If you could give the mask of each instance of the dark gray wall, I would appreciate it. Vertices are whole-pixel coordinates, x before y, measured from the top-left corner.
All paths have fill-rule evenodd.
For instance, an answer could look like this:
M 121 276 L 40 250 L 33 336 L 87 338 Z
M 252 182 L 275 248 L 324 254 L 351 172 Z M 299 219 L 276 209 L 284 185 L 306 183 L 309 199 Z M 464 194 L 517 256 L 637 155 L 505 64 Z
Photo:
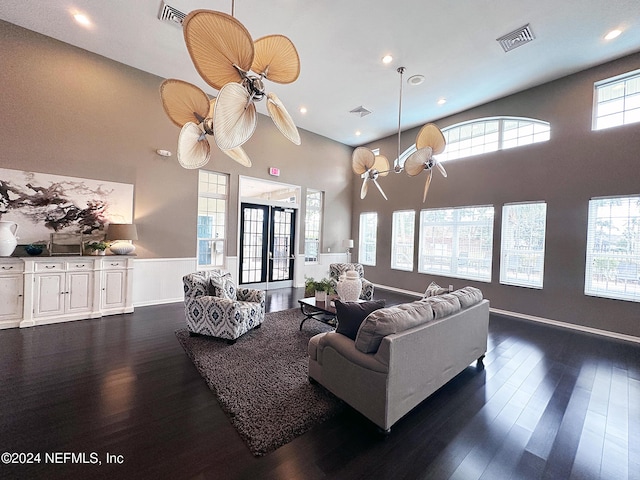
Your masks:
M 366 268 L 366 277 L 373 282 L 413 291 L 423 291 L 432 280 L 444 286 L 452 284 L 456 287 L 471 284 L 481 288 L 493 307 L 506 310 L 640 337 L 640 307 L 638 303 L 584 296 L 585 251 L 586 246 L 588 202 L 592 197 L 616 195 L 640 194 L 640 123 L 595 132 L 591 130 L 594 82 L 640 68 L 640 53 L 630 56 L 435 122 L 441 128 L 464 121 L 491 116 L 519 116 L 540 119 L 551 123 L 551 138 L 548 142 L 456 160 L 447 163 L 448 178 L 444 179 L 436 171 L 426 203 L 422 204 L 422 189 L 426 174 L 411 179 L 404 174 L 392 174 L 380 181 L 389 198 L 387 203 L 373 188 L 364 201 L 359 198 L 360 179 L 353 175 L 353 238 L 358 238 L 358 220 L 360 212 L 373 211 L 379 212 L 378 229 L 377 266 Z M 491 284 L 437 276 L 391 270 L 390 265 L 392 211 L 404 209 L 416 209 L 418 218 L 420 209 L 467 205 L 493 205 L 495 209 L 493 269 Z M 547 201 L 547 227 L 544 290 L 499 285 L 501 209 L 505 203 L 537 200 Z M 396 158 L 397 136 L 392 136 L 366 146 L 380 149 L 389 159 Z M 416 141 L 417 128 L 402 134 L 403 151 Z M 418 234 L 416 230 L 414 265 L 417 265 Z
M 141 258 L 169 258 L 196 257 L 196 239 L 198 171 L 180 168 L 175 155 L 179 129 L 168 120 L 161 106 L 159 87 L 163 79 L 7 23 L 0 20 L 0 167 L 134 184 L 134 218 L 139 230 L 137 253 Z M 351 193 L 350 162 L 351 148 L 301 129 L 302 146 L 295 146 L 280 134 L 269 118 L 260 115 L 255 135 L 243 146 L 254 163 L 251 168 L 240 166 L 219 151 L 212 140 L 212 158 L 204 169 L 230 174 L 231 189 L 227 255 L 237 255 L 237 194 L 240 175 L 269 179 L 268 166 L 280 167 L 279 181 L 309 188 L 325 191 L 326 211 L 340 213 L 324 220 L 323 250 L 341 248 L 342 240 L 348 237 L 351 223 Z M 154 153 L 158 148 L 175 152 L 170 159 Z

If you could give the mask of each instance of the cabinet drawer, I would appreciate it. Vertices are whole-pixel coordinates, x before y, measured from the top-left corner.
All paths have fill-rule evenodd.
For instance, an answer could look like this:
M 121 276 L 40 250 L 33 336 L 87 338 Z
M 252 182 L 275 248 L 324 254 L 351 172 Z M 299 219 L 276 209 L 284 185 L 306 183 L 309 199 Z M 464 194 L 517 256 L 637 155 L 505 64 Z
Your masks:
M 93 268 L 93 262 L 91 261 L 76 261 L 72 262 L 67 262 L 67 271 L 81 271 L 92 270 Z
M 35 271 L 38 272 L 65 271 L 65 267 L 64 262 L 35 262 Z
M 107 270 L 112 269 L 122 269 L 126 268 L 127 263 L 127 259 L 113 259 L 115 260 L 108 259 L 110 260 L 105 259 L 103 262 L 103 269 Z
M 8 273 L 18 273 L 24 271 L 24 262 L 2 262 L 0 265 L 0 275 Z

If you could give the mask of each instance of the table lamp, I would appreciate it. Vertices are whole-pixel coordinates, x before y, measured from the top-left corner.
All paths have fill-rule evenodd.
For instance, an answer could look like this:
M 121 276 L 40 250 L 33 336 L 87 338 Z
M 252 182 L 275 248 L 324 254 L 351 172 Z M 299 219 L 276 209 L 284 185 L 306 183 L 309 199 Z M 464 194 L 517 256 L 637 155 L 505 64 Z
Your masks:
M 108 226 L 106 237 L 106 240 L 112 241 L 112 242 L 109 248 L 112 253 L 118 255 L 124 255 L 133 253 L 135 250 L 135 246 L 130 242 L 134 240 L 138 240 L 136 225 L 134 224 L 119 224 L 113 223 Z

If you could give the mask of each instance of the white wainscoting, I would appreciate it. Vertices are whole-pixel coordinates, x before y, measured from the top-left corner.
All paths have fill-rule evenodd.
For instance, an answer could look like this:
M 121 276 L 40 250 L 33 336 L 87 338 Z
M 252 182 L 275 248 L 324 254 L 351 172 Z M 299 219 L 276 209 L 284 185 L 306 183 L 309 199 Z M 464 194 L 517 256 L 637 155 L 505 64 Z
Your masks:
M 347 253 L 319 253 L 318 263 L 310 264 L 305 264 L 304 255 L 299 255 L 296 264 L 296 287 L 304 287 L 305 277 L 311 277 L 318 280 L 329 276 L 329 265 L 332 263 L 343 263 L 347 262 Z
M 187 274 L 197 271 L 197 263 L 196 258 L 161 258 L 159 259 L 135 259 L 134 264 L 133 287 L 133 301 L 134 307 L 180 302 L 184 301 L 182 277 Z

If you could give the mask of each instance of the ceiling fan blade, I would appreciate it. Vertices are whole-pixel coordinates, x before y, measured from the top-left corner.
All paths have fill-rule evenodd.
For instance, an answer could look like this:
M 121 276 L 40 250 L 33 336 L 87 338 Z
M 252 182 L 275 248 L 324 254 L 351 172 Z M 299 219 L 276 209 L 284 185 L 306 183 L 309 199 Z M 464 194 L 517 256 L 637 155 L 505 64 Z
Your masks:
M 442 163 L 436 160 L 435 163 L 440 172 L 443 176 L 443 177 L 447 178 L 447 173 Z
M 368 170 L 372 168 L 375 162 L 375 157 L 374 153 L 370 150 L 364 147 L 357 147 L 354 151 L 352 155 L 352 168 L 354 173 L 361 175 Z
M 296 48 L 289 38 L 282 35 L 269 35 L 256 40 L 254 44 L 255 53 L 251 70 L 261 75 L 272 81 L 283 84 L 292 83 L 297 79 L 300 73 L 300 61 Z
M 379 176 L 387 176 L 389 173 L 389 162 L 387 158 L 383 155 L 378 155 L 374 157 L 374 164 L 372 168 L 378 171 Z
M 246 167 L 251 167 L 252 163 L 250 159 L 242 147 L 237 147 L 230 150 L 222 150 L 224 154 L 225 154 L 240 164 Z
M 423 194 L 423 204 L 426 200 L 426 197 L 431 183 L 432 177 L 432 170 L 430 170 L 425 183 Z
M 416 140 L 416 148 L 419 149 L 426 147 L 431 147 L 434 155 L 436 155 L 444 151 L 446 144 L 444 136 L 439 128 L 433 123 L 425 124 L 418 134 Z
M 186 16 L 183 22 L 183 33 L 188 52 L 196 69 L 204 81 L 219 91 L 227 83 L 239 81 L 243 78 L 233 65 L 235 64 L 244 71 L 249 71 L 253 62 L 254 52 L 254 46 L 250 33 L 240 22 L 233 17 L 222 12 L 207 10 L 194 10 Z
M 360 197 L 362 199 L 364 199 L 366 197 L 368 190 L 368 182 L 369 178 L 368 175 L 364 177 L 363 183 L 361 188 Z
M 301 141 L 299 133 L 291 117 L 280 100 L 275 93 L 269 93 L 267 96 L 267 110 L 273 121 L 282 134 L 288 139 L 296 145 L 300 145 Z
M 187 122 L 182 128 L 178 139 L 177 158 L 180 165 L 187 169 L 196 169 L 206 165 L 210 158 L 210 145 L 203 132 L 199 126 L 192 122 Z
M 432 153 L 431 147 L 424 147 L 413 152 L 406 160 L 404 164 L 404 169 L 408 176 L 415 176 L 421 173 L 426 168 L 427 162 L 431 159 Z
M 377 180 L 374 179 L 373 181 L 376 186 L 382 195 L 385 200 L 389 200 L 388 199 L 386 195 L 379 184 Z
M 257 122 L 256 109 L 253 101 L 249 101 L 250 95 L 244 87 L 237 83 L 227 83 L 220 91 L 215 104 L 214 111 L 214 122 L 213 129 L 215 142 L 221 150 L 230 150 L 243 144 L 251 137 L 255 130 Z
M 175 79 L 168 79 L 163 81 L 160 87 L 160 91 L 163 107 L 167 115 L 175 125 L 181 128 L 188 122 L 199 123 L 206 117 L 209 110 L 209 97 L 201 89 L 194 85 L 184 81 Z

